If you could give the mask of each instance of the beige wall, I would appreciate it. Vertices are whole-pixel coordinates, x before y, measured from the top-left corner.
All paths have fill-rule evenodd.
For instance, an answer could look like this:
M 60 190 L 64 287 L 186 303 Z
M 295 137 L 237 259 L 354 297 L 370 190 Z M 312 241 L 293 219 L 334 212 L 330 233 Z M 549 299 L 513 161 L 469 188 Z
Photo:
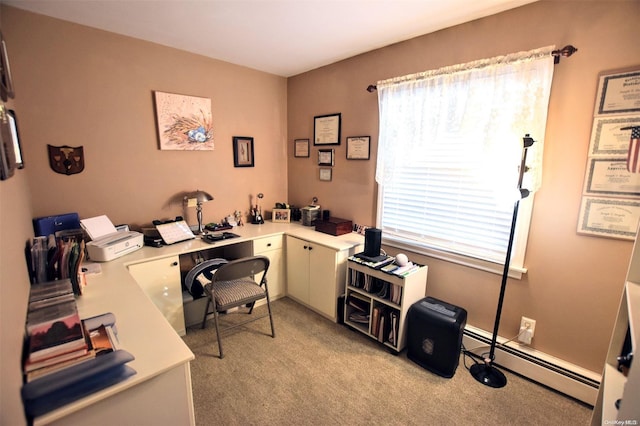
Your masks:
M 21 343 L 28 291 L 28 278 L 23 253 L 25 242 L 33 235 L 31 217 L 76 211 L 84 218 L 106 213 L 114 223 L 129 223 L 135 227 L 149 223 L 154 219 L 172 218 L 183 213 L 180 203 L 169 205 L 173 196 L 184 191 L 200 189 L 210 192 L 216 199 L 204 205 L 204 221 L 217 221 L 235 210 L 249 211 L 251 194 L 264 193 L 263 207 L 270 209 L 277 202 L 287 199 L 286 138 L 286 79 L 181 51 L 1 6 L 1 27 L 9 50 L 16 94 L 13 106 L 17 114 L 26 167 L 9 180 L 0 183 L 1 198 L 0 251 L 2 296 L 1 327 L 1 379 L 0 402 L 1 424 L 21 424 L 22 416 L 19 396 Z M 154 90 L 212 98 L 215 150 L 206 152 L 160 151 L 158 147 L 153 97 Z M 47 145 L 84 146 L 86 168 L 81 174 L 69 176 L 53 173 L 48 164 Z M 254 137 L 255 168 L 233 168 L 232 136 Z M 186 213 L 190 223 L 195 223 L 195 212 L 191 209 Z
M 368 85 L 387 78 L 543 46 L 572 44 L 579 48 L 578 53 L 556 65 L 546 135 L 543 186 L 537 195 L 525 265 L 530 271 L 521 281 L 509 280 L 500 329 L 501 336 L 510 337 L 517 334 L 521 315 L 538 321 L 532 347 L 596 372 L 601 371 L 632 246 L 631 242 L 578 235 L 576 230 L 590 134 L 598 72 L 640 64 L 640 51 L 634 31 L 637 25 L 631 17 L 640 17 L 640 1 L 542 1 L 527 6 L 397 44 L 290 78 L 288 82 L 289 198 L 292 203 L 307 204 L 313 195 L 336 216 L 375 226 L 376 186 L 374 180 L 378 127 L 376 94 L 365 91 Z M 429 264 L 427 293 L 468 309 L 468 323 L 492 332 L 500 281 L 500 276 L 412 254 L 413 259 Z M 310 159 L 293 158 L 292 147 L 294 138 L 313 138 L 313 116 L 342 112 L 342 144 L 336 147 L 336 161 L 332 183 L 318 180 L 317 147 L 312 147 Z M 345 136 L 370 135 L 372 139 L 371 161 L 346 161 Z
M 180 204 L 168 205 L 173 196 L 181 192 L 199 189 L 210 192 L 216 200 L 204 205 L 204 221 L 217 221 L 235 210 L 249 211 L 250 194 L 264 193 L 266 208 L 286 198 L 286 79 L 181 51 L 13 9 L 7 7 L 4 15 L 6 36 L 11 43 L 11 59 L 20 110 L 18 114 L 31 186 L 34 212 L 37 216 L 76 211 L 84 218 L 106 213 L 114 223 L 146 224 L 157 218 L 171 218 L 184 212 Z M 215 147 L 212 151 L 159 151 L 154 108 L 153 94 L 155 90 L 211 98 Z M 85 146 L 85 169 L 81 174 L 70 176 L 53 173 L 48 164 L 47 145 Z M 254 136 L 255 168 L 233 168 L 232 136 Z M 189 212 L 189 223 L 196 223 L 192 208 Z
M 377 98 L 365 91 L 367 85 L 384 78 L 551 44 L 575 44 L 581 51 L 556 67 L 545 151 L 545 175 L 542 189 L 537 195 L 526 265 L 531 269 L 524 280 L 509 282 L 501 331 L 506 337 L 515 334 L 521 314 L 538 320 L 534 347 L 597 372 L 601 368 L 631 248 L 630 242 L 581 236 L 575 233 L 598 72 L 640 63 L 640 54 L 633 33 L 635 19 L 640 13 L 638 2 L 575 2 L 542 2 L 385 48 L 287 80 L 222 62 L 1 6 L 0 20 L 11 58 L 17 96 L 13 105 L 18 115 L 26 167 L 9 180 L 0 183 L 0 282 L 1 288 L 0 335 L 0 424 L 21 424 L 19 358 L 28 287 L 22 248 L 31 234 L 31 217 L 77 210 L 83 218 L 105 213 L 116 223 L 126 222 L 135 225 L 183 213 L 180 207 L 166 205 L 173 194 L 198 188 L 211 192 L 217 199 L 205 206 L 205 220 L 216 220 L 236 209 L 248 210 L 250 193 L 264 192 L 267 208 L 281 200 L 305 206 L 314 196 L 335 215 L 366 224 L 375 224 L 376 186 L 373 179 L 377 142 Z M 209 97 L 212 101 L 216 149 L 211 152 L 158 151 L 152 96 L 154 90 Z M 464 306 L 469 312 L 469 323 L 492 330 L 499 276 L 416 256 L 430 266 L 428 294 Z M 310 159 L 293 158 L 293 138 L 312 138 L 314 115 L 342 112 L 344 142 L 338 147 L 332 183 L 318 181 L 317 150 L 313 146 Z M 85 146 L 86 170 L 80 175 L 62 176 L 49 169 L 45 145 Z M 255 137 L 256 168 L 233 168 L 231 139 L 234 135 Z M 345 161 L 344 136 L 372 135 L 371 161 Z

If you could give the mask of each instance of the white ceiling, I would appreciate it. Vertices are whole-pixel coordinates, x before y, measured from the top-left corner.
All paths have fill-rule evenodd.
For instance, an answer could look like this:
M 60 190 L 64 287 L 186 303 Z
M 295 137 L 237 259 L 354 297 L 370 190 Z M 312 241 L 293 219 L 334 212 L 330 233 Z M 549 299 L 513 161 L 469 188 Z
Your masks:
M 281 76 L 288 77 L 375 49 L 523 5 L 537 0 L 0 0 L 11 6 L 199 54 Z

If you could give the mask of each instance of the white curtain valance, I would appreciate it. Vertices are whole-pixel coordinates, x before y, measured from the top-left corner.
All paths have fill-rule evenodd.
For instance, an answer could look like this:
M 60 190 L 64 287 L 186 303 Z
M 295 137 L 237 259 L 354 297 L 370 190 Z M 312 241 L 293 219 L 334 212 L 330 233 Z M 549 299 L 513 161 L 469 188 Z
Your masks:
M 476 169 L 478 177 L 498 193 L 514 189 L 522 150 L 522 138 L 527 132 L 538 142 L 529 150 L 527 163 L 532 173 L 528 173 L 524 188 L 534 191 L 541 185 L 542 149 L 553 69 L 553 45 L 543 48 L 460 64 L 376 82 L 379 104 L 380 128 L 376 181 L 382 185 L 394 178 L 395 171 L 416 165 L 421 160 L 442 154 L 443 146 L 458 147 L 462 162 L 452 159 L 455 166 Z

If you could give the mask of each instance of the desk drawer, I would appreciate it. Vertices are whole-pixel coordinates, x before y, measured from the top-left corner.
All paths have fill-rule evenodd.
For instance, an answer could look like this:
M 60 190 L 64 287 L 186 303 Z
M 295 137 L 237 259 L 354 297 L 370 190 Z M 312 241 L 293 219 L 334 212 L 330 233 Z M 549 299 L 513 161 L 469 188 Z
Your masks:
M 281 234 L 276 236 L 272 236 L 253 240 L 253 250 L 254 254 L 259 254 L 267 251 L 281 249 L 283 239 Z

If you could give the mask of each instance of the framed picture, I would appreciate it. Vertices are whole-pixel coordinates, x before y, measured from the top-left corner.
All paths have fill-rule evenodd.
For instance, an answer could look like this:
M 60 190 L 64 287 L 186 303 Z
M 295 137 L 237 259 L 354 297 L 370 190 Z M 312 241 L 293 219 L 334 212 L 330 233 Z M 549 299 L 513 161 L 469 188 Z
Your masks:
M 331 181 L 332 179 L 332 169 L 330 168 L 320 168 L 319 171 L 319 179 L 322 181 Z
M 609 73 L 603 74 L 599 77 L 597 97 L 594 115 L 640 113 L 640 70 L 636 70 L 616 73 Z
M 297 139 L 295 140 L 294 141 L 294 157 L 309 157 L 310 155 L 309 144 L 309 139 Z
M 254 167 L 254 152 L 253 137 L 241 137 L 233 136 L 233 143 L 234 165 L 236 167 Z
M 598 117 L 594 118 L 592 129 L 589 152 L 589 156 L 615 156 L 626 157 L 628 153 L 630 141 L 630 132 L 621 129 L 632 126 L 640 126 L 640 114 L 637 115 L 629 115 L 609 117 Z
M 346 158 L 349 160 L 370 160 L 370 136 L 355 136 L 353 137 L 347 137 L 346 140 L 347 145 Z
M 6 44 L 1 31 L 0 31 L 0 97 L 2 101 L 6 101 L 10 98 L 14 98 L 14 91 L 8 55 L 7 53 Z
M 214 150 L 211 105 L 211 99 L 205 98 L 160 92 L 156 91 L 155 96 L 157 121 L 160 150 Z
M 318 152 L 318 165 L 323 166 L 334 166 L 334 150 L 332 149 L 320 149 Z
M 631 240 L 635 239 L 638 223 L 640 216 L 640 201 L 634 200 L 626 200 L 606 198 L 583 197 L 580 210 L 579 222 L 577 232 L 583 234 L 622 239 Z
M 273 209 L 272 214 L 272 221 L 274 222 L 289 223 L 290 221 L 290 214 L 291 210 L 289 209 Z
M 588 162 L 585 181 L 584 194 L 589 195 L 593 195 L 617 197 L 631 197 L 635 198 L 640 197 L 640 174 L 630 173 L 627 169 L 627 161 L 626 157 L 609 158 L 597 158 L 591 157 Z
M 318 116 L 314 117 L 314 145 L 340 145 L 341 125 L 341 113 Z
M 15 166 L 18 170 L 24 168 L 24 163 L 22 155 L 21 148 L 18 131 L 16 115 L 14 110 L 8 109 L 6 115 L 9 126 L 9 131 L 14 151 L 15 162 Z

